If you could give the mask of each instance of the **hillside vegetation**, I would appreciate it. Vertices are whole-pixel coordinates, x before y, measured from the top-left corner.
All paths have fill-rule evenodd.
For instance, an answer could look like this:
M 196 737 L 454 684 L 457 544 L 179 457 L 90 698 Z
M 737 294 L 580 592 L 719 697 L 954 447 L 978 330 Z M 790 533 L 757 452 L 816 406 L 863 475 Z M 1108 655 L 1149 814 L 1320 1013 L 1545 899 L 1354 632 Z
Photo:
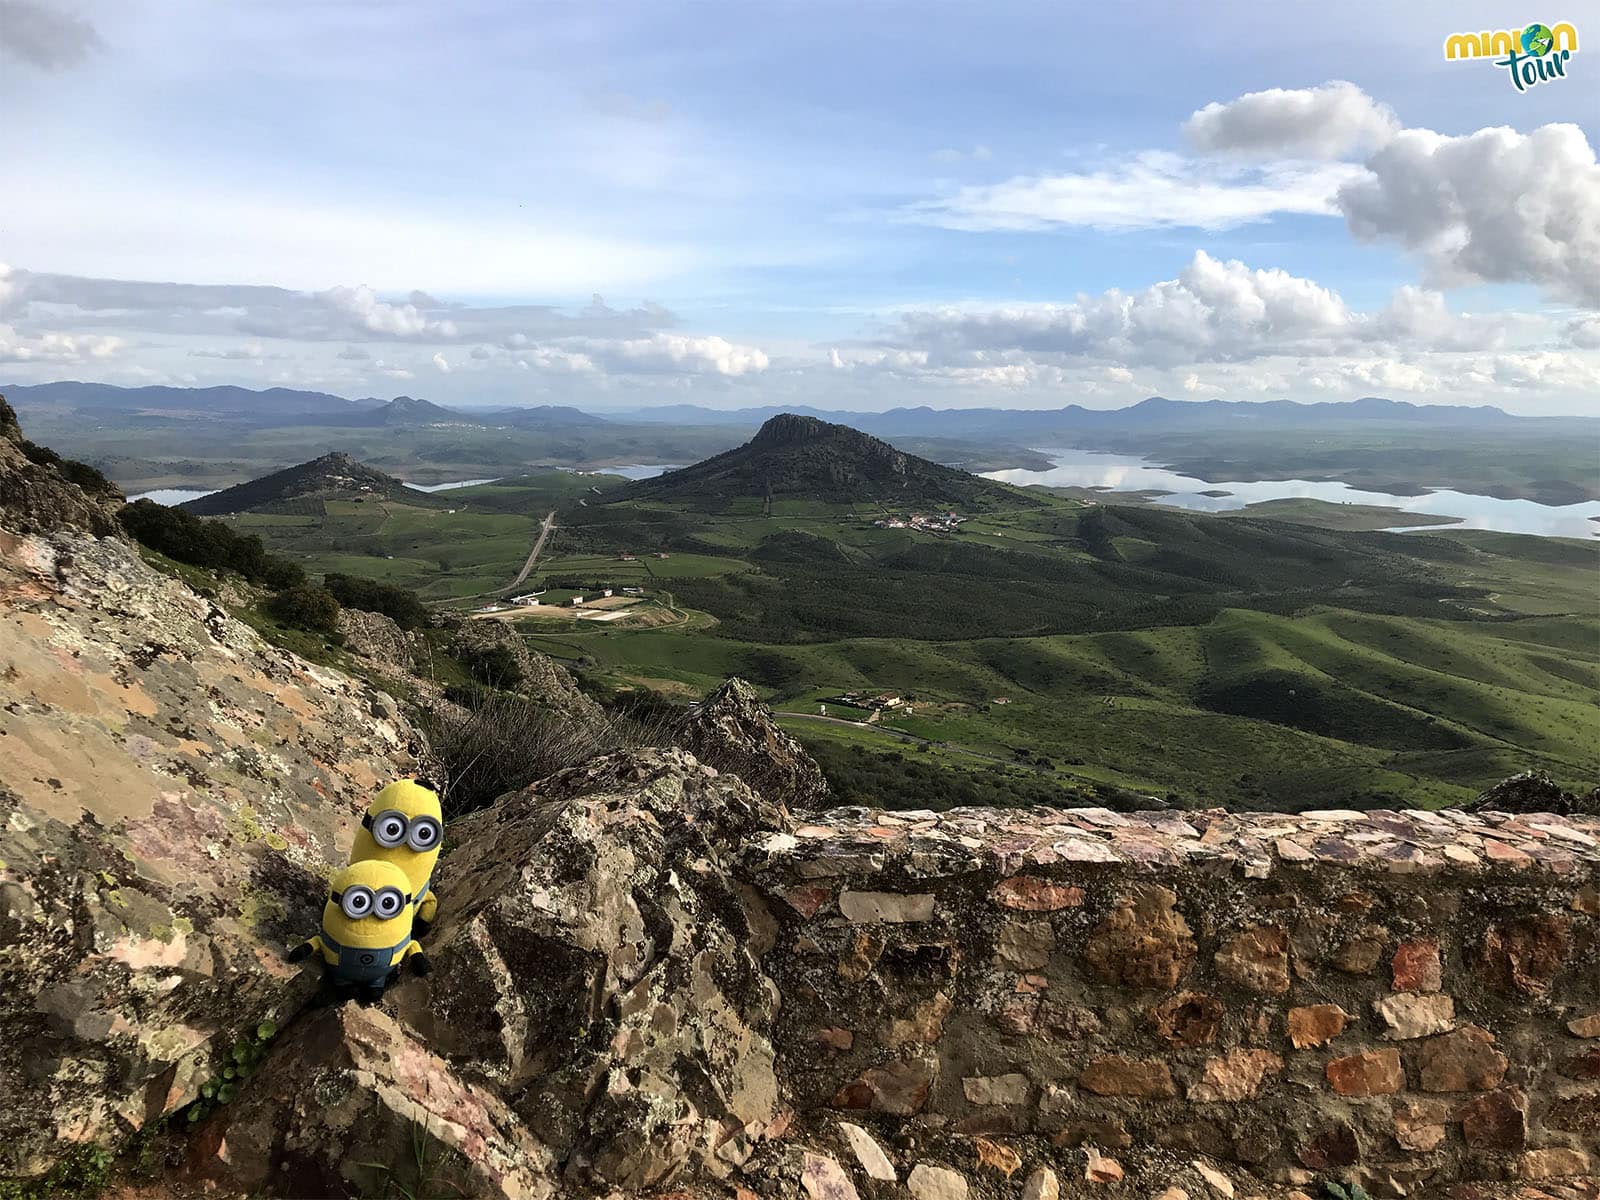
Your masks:
M 524 560 L 545 512 L 557 508 L 556 531 L 529 586 L 550 588 L 545 608 L 520 625 L 534 646 L 574 665 L 597 694 L 655 695 L 681 703 L 736 673 L 756 682 L 823 762 L 841 795 L 878 793 L 900 805 L 969 803 L 975 794 L 1017 804 L 1138 793 L 1187 804 L 1285 808 L 1460 803 L 1506 775 L 1535 766 L 1582 792 L 1600 775 L 1600 618 L 1594 606 L 1600 547 L 1572 541 L 1456 530 L 1402 534 L 1321 528 L 1256 515 L 1226 517 L 1091 503 L 997 485 L 910 458 L 874 439 L 799 420 L 696 467 L 639 483 L 551 472 L 450 493 L 454 514 L 400 504 L 323 503 L 319 515 L 245 514 L 234 521 L 315 569 L 403 583 L 434 599 L 480 593 L 507 581 Z M 612 585 L 639 589 L 627 618 L 596 624 L 561 609 L 569 595 Z M 874 714 L 869 698 L 888 693 L 908 702 Z
M 770 418 L 747 444 L 686 468 L 627 486 L 622 499 L 679 502 L 702 508 L 716 507 L 741 498 L 757 497 L 765 501 L 799 498 L 835 503 L 876 502 L 921 505 L 993 505 L 1030 506 L 1037 501 L 1012 489 L 901 451 L 860 431 L 807 416 L 784 414 Z

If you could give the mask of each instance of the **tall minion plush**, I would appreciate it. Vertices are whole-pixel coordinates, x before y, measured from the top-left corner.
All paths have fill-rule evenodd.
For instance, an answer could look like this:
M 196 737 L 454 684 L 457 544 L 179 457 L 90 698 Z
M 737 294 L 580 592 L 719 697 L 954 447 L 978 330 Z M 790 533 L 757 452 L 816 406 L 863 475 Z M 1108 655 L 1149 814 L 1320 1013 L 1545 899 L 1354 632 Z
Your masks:
M 415 912 L 416 934 L 425 934 L 437 915 L 437 897 L 431 890 L 431 877 L 442 846 L 443 831 L 440 798 L 427 781 L 406 779 L 386 785 L 371 802 L 354 839 L 350 863 L 377 861 L 388 862 L 405 872 Z
M 402 964 L 409 962 L 415 974 L 426 974 L 430 965 L 412 936 L 414 909 L 406 875 L 399 867 L 383 861 L 368 861 L 350 865 L 333 874 L 319 934 L 296 947 L 288 956 L 291 961 L 301 961 L 317 951 L 324 964 L 326 977 L 341 1000 L 356 995 L 365 1003 L 377 1001 Z

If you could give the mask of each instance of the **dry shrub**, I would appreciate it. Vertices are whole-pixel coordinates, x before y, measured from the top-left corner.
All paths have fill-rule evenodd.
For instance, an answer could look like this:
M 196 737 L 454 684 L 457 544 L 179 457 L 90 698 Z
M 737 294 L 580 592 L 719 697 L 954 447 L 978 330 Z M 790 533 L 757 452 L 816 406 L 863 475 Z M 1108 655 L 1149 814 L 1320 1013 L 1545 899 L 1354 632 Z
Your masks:
M 578 717 L 523 694 L 478 687 L 465 698 L 465 715 L 435 715 L 428 723 L 429 741 L 446 777 L 442 801 L 447 819 L 482 808 L 502 795 L 599 756 L 625 750 L 670 744 L 669 722 L 664 715 L 608 712 L 597 718 Z

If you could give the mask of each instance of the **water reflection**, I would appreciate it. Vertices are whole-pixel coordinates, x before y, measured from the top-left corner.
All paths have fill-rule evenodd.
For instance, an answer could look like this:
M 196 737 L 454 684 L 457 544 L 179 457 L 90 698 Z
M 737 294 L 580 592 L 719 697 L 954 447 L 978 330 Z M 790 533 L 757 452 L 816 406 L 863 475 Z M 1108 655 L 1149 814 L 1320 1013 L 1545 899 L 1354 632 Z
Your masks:
M 1207 481 L 1168 470 L 1143 458 L 1075 449 L 1042 449 L 1056 464 L 1048 470 L 1005 470 L 985 473 L 985 477 L 1013 484 L 1092 488 L 1113 492 L 1157 491 L 1171 493 L 1157 498 L 1158 503 L 1190 510 L 1212 512 L 1232 510 L 1265 500 L 1302 497 L 1338 503 L 1381 505 L 1398 509 L 1394 528 L 1398 530 L 1460 528 L 1583 538 L 1599 535 L 1600 501 L 1553 507 L 1522 499 L 1503 499 L 1439 489 L 1416 497 L 1359 490 L 1340 482 L 1299 480 L 1240 482 Z M 1457 518 L 1455 526 L 1417 526 L 1402 514 L 1424 514 Z
M 148 499 L 158 504 L 171 507 L 212 494 L 216 489 L 203 490 L 170 488 L 168 489 L 156 489 L 141 493 L 129 495 L 127 498 L 130 503 L 142 499 Z
M 679 469 L 680 464 L 630 464 L 586 470 L 586 474 L 619 476 L 631 480 L 652 478 L 668 471 Z M 141 499 L 149 499 L 164 506 L 174 506 L 215 493 L 216 489 L 194 489 L 169 488 L 152 490 L 128 496 L 130 502 Z M 495 482 L 502 477 L 479 478 L 427 485 L 406 482 L 407 487 L 420 492 L 433 493 L 466 488 Z

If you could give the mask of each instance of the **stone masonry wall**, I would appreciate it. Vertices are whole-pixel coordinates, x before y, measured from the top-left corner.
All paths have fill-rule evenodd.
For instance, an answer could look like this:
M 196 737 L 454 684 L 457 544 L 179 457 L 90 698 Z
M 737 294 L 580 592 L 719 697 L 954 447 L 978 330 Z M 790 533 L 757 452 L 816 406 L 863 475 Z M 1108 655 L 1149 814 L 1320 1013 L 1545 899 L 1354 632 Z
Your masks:
M 959 810 L 941 815 L 838 809 L 814 823 L 751 840 L 743 863 L 778 923 L 762 965 L 782 995 L 773 1035 L 780 1078 L 798 1113 L 819 1129 L 842 1118 L 881 1144 L 960 1170 L 1088 1163 L 1076 1179 L 1169 1179 L 1195 1161 L 1221 1162 L 1281 1186 L 1355 1177 L 1384 1195 L 1417 1195 L 1466 1180 L 1592 1180 L 1600 1173 L 1600 831 L 1596 819 L 1461 813 L 1117 814 L 1102 810 Z

